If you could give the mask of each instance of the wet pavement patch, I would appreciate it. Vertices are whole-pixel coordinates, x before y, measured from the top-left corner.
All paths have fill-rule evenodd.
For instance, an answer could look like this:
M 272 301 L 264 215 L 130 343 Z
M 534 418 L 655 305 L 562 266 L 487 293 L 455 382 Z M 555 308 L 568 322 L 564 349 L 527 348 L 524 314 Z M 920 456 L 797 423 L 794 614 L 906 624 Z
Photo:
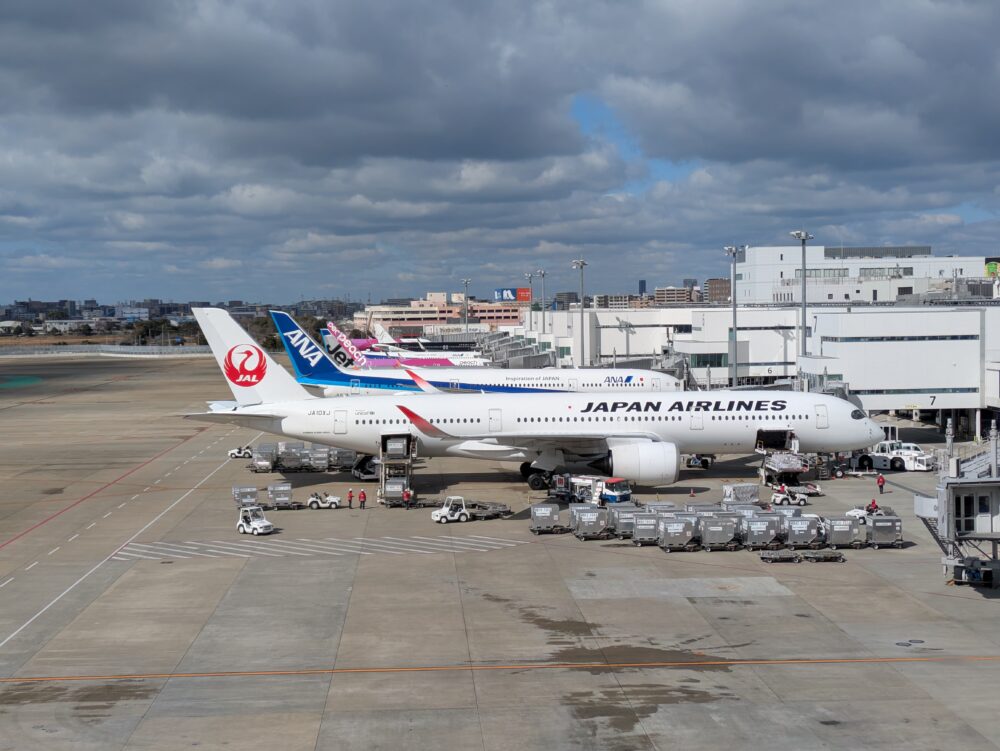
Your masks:
M 22 376 L 0 376 L 0 389 L 16 389 L 35 385 L 43 381 L 42 377 L 31 375 L 24 375 Z
M 5 707 L 54 703 L 74 703 L 76 709 L 90 711 L 111 709 L 119 701 L 132 701 L 150 699 L 159 689 L 148 681 L 138 680 L 125 680 L 106 683 L 81 684 L 37 683 L 31 682 L 10 684 L 0 691 L 0 712 Z

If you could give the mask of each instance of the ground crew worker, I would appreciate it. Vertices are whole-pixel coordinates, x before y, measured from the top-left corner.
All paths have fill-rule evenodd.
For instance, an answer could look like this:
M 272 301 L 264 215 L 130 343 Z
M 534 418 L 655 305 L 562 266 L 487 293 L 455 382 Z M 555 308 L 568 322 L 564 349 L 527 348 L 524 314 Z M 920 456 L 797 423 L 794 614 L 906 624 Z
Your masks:
M 875 499 L 873 498 L 868 506 L 866 510 L 870 514 L 875 513 L 878 509 L 878 505 Z
M 884 494 L 884 488 L 886 480 L 880 472 L 877 477 L 876 481 L 880 494 Z
M 354 496 L 353 492 L 353 488 L 350 488 L 348 492 L 347 497 L 348 508 L 351 509 L 353 508 L 353 500 Z
M 365 507 L 366 501 L 366 494 L 364 489 L 361 489 L 358 496 L 359 502 L 359 508 L 363 510 L 366 506 Z
M 409 508 L 411 503 L 412 494 L 409 488 L 404 488 L 402 495 L 403 504 L 405 508 Z

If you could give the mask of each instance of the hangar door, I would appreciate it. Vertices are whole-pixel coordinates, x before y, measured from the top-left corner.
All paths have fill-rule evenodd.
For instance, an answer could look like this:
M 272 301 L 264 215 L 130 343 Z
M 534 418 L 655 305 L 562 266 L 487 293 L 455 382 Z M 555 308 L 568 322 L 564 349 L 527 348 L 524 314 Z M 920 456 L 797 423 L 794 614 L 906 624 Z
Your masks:
M 826 405 L 816 405 L 815 409 L 816 411 L 816 427 L 819 429 L 825 429 L 829 427 L 828 410 Z

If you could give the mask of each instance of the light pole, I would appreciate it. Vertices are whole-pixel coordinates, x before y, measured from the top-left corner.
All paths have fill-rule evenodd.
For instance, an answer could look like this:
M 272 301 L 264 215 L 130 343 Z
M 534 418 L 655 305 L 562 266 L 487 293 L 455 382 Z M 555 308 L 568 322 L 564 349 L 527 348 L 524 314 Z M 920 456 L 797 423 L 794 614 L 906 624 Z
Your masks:
M 580 324 L 581 346 L 581 367 L 585 367 L 586 363 L 585 348 L 584 315 L 584 267 L 589 264 L 583 259 L 576 259 L 571 262 L 572 268 L 580 270 Z
M 532 286 L 533 273 L 528 272 L 523 275 L 528 279 L 530 292 L 529 299 L 529 329 L 533 329 L 533 284 Z
M 801 280 L 801 323 L 800 338 L 801 342 L 800 351 L 803 358 L 806 354 L 806 334 L 807 314 L 806 273 L 807 269 L 806 260 L 806 245 L 808 240 L 814 239 L 814 236 L 804 230 L 790 231 L 790 235 L 801 242 L 802 257 Z
M 469 331 L 468 324 L 468 287 L 471 281 L 468 277 L 461 280 L 464 285 L 465 290 L 464 297 L 464 316 L 465 332 L 467 335 Z
M 541 310 L 542 318 L 542 334 L 546 334 L 546 304 L 545 281 L 546 272 L 544 269 L 540 269 L 535 272 L 541 278 L 542 290 Z
M 735 285 L 736 281 L 735 267 L 737 255 L 742 252 L 746 253 L 747 245 L 741 246 L 724 246 L 724 252 L 731 257 L 730 291 L 732 311 L 732 330 L 730 352 L 730 359 L 732 375 L 731 380 L 733 389 L 737 386 L 738 372 L 737 298 Z

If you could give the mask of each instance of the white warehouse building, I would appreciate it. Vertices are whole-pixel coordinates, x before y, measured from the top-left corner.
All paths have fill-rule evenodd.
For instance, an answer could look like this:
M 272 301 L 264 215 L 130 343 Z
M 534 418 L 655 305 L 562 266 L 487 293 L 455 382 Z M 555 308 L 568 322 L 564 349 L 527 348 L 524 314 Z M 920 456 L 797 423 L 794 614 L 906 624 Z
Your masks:
M 980 278 L 985 276 L 988 259 L 982 256 L 933 256 L 930 246 L 864 247 L 835 247 L 808 244 L 806 251 L 806 295 L 809 302 L 834 304 L 893 301 L 902 296 L 950 290 L 955 278 Z M 746 247 L 737 253 L 735 266 L 737 303 L 746 305 L 801 302 L 802 255 L 800 246 Z

